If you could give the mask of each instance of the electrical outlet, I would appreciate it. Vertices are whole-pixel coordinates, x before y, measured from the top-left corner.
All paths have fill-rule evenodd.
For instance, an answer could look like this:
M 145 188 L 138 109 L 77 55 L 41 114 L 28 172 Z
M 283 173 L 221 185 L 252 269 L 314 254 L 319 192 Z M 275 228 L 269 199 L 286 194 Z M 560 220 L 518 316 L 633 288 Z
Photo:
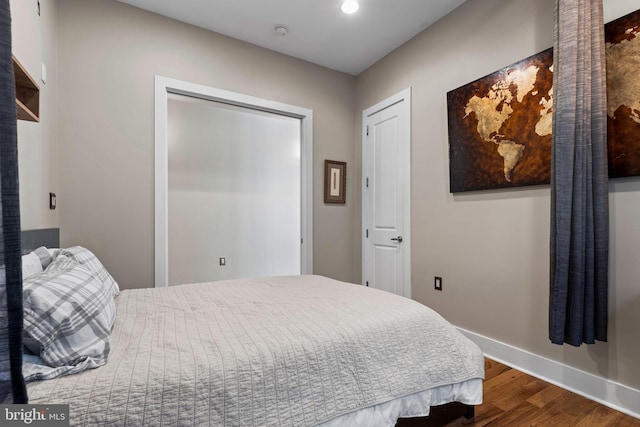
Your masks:
M 220 257 L 219 260 L 219 265 L 221 266 L 225 266 L 226 264 L 226 258 L 224 257 Z
M 434 279 L 434 289 L 440 291 L 442 291 L 442 277 L 435 276 Z

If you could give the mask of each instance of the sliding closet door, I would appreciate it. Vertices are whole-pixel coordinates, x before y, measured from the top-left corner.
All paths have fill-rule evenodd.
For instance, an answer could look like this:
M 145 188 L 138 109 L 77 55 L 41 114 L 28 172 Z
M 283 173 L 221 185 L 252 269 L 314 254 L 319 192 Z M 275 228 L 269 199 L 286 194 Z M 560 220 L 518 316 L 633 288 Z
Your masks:
M 168 102 L 168 273 L 170 285 L 246 277 L 301 274 L 301 194 L 300 119 L 178 95 L 170 94 Z

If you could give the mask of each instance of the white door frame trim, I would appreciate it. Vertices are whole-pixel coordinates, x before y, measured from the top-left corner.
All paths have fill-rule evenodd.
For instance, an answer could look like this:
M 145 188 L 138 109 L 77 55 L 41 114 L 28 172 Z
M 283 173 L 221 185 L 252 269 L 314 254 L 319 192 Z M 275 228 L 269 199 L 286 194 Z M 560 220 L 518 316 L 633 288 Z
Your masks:
M 362 280 L 364 285 L 366 273 L 370 267 L 365 255 L 367 239 L 365 233 L 365 229 L 370 226 L 371 221 L 369 209 L 365 209 L 366 205 L 366 179 L 369 174 L 368 165 L 369 160 L 364 158 L 365 146 L 367 142 L 366 123 L 368 117 L 401 102 L 402 115 L 404 119 L 400 124 L 405 127 L 406 133 L 409 139 L 408 150 L 408 164 L 403 169 L 402 179 L 404 187 L 407 191 L 407 197 L 405 197 L 403 242 L 405 253 L 403 269 L 405 278 L 403 295 L 411 299 L 412 287 L 411 247 L 412 243 L 411 224 L 411 199 L 412 195 L 411 188 L 411 86 L 383 100 L 364 110 L 362 114 L 362 216 Z
M 301 274 L 309 274 L 313 273 L 313 111 L 309 109 L 183 81 L 155 75 L 154 143 L 155 147 L 155 269 L 155 287 L 168 287 L 168 111 L 168 94 L 172 93 L 270 112 L 300 119 L 301 127 Z

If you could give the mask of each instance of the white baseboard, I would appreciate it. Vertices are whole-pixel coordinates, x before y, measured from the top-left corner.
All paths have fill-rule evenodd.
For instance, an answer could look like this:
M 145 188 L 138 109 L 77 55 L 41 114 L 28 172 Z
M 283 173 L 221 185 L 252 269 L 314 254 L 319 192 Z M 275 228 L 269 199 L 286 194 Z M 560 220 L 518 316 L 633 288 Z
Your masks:
M 487 358 L 492 359 L 523 372 L 607 406 L 636 418 L 640 418 L 640 391 L 624 385 L 560 363 L 521 349 L 466 330 L 458 328 L 462 333 L 477 344 L 482 350 Z

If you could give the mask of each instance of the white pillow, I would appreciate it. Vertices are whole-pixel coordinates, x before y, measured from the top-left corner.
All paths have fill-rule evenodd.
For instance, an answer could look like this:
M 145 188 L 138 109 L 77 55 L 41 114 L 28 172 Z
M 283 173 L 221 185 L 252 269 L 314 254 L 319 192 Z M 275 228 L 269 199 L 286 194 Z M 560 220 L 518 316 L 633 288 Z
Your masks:
M 22 256 L 22 276 L 23 280 L 28 278 L 43 271 L 42 265 L 40 259 L 33 251 L 28 254 Z
M 55 259 L 61 250 L 60 248 L 46 248 L 53 260 L 54 259 Z

